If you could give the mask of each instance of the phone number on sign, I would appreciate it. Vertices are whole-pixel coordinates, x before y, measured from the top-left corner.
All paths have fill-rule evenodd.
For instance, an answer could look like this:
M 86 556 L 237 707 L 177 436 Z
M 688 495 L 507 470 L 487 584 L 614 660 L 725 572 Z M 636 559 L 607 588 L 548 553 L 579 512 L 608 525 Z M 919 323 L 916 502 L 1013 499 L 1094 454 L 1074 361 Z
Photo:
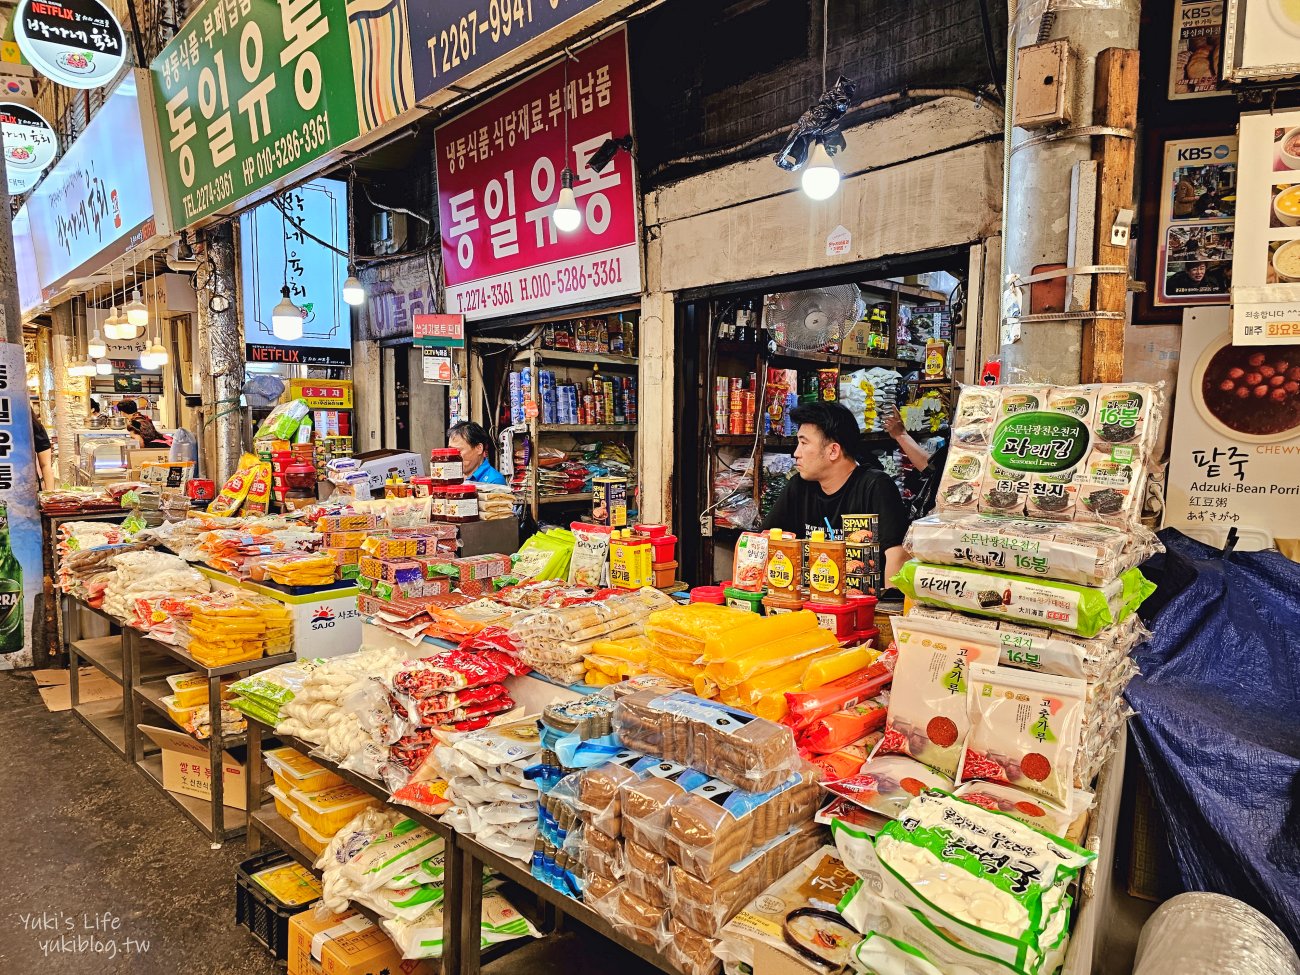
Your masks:
M 262 180 L 295 164 L 300 160 L 310 157 L 330 144 L 329 116 L 321 113 L 281 136 L 270 145 L 242 161 L 243 174 L 246 185 L 252 185 L 255 180 Z
M 543 271 L 523 274 L 514 280 L 499 281 L 489 285 L 468 288 L 455 295 L 458 313 L 507 307 L 519 302 L 526 302 L 558 295 L 579 294 L 589 289 L 602 289 L 623 284 L 624 272 L 620 258 L 605 259 L 601 258 Z

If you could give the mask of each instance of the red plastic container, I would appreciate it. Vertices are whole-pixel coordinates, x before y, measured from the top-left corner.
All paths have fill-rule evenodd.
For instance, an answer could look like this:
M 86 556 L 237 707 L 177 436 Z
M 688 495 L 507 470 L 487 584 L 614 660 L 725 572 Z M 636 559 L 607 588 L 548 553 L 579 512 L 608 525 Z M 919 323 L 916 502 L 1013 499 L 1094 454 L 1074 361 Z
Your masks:
M 650 541 L 653 548 L 653 563 L 665 563 L 674 561 L 676 556 L 675 549 L 678 538 L 674 535 L 664 535 L 660 536 L 651 536 Z
M 667 526 L 661 525 L 637 524 L 632 527 L 635 533 L 648 536 L 653 539 L 663 537 L 668 534 L 668 530 Z
M 722 586 L 700 586 L 690 589 L 690 602 L 695 603 L 711 603 L 719 605 L 725 605 L 724 590 Z
M 860 594 L 850 591 L 847 595 L 847 605 L 854 608 L 856 612 L 856 621 L 853 629 L 859 631 L 868 631 L 875 628 L 874 617 L 878 600 L 876 596 Z
M 877 650 L 884 649 L 877 645 L 880 632 L 878 628 L 874 627 L 864 631 L 863 630 L 855 631 L 849 639 L 842 642 L 856 646 L 870 644 Z
M 814 613 L 817 617 L 819 626 L 831 632 L 841 642 L 848 640 L 857 630 L 857 620 L 858 610 L 851 602 L 842 605 L 807 601 L 804 608 Z

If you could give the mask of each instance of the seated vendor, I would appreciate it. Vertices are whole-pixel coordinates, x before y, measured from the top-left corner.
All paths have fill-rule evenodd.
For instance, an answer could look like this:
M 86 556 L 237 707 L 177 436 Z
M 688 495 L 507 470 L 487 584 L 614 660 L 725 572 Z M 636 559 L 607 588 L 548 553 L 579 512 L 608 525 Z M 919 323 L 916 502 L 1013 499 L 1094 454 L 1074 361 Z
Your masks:
M 779 528 L 806 539 L 812 531 L 832 529 L 838 538 L 841 531 L 840 517 L 844 514 L 875 514 L 879 516 L 879 538 L 884 559 L 886 585 L 900 569 L 907 558 L 902 542 L 910 520 L 894 481 L 881 470 L 865 466 L 856 459 L 861 447 L 861 434 L 852 413 L 838 402 L 817 402 L 799 406 L 790 413 L 798 428 L 794 458 L 797 475 L 789 481 L 763 523 L 763 529 Z
M 492 442 L 485 429 L 478 423 L 467 421 L 456 424 L 449 430 L 448 445 L 458 450 L 461 455 L 464 475 L 467 481 L 503 485 L 507 483 L 505 478 L 491 463 Z

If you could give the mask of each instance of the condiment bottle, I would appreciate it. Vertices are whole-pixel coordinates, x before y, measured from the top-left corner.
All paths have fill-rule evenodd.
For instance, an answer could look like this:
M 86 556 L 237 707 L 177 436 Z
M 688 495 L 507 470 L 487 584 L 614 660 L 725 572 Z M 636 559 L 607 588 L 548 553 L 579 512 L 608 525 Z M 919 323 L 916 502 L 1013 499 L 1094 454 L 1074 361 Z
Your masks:
M 769 535 L 765 577 L 769 600 L 778 605 L 785 603 L 801 603 L 800 592 L 803 558 L 803 546 L 799 539 L 792 535 L 787 535 L 779 529 L 772 529 Z
M 846 542 L 827 540 L 824 531 L 817 530 L 812 532 L 809 543 L 809 578 L 810 598 L 815 602 L 842 606 L 846 601 Z

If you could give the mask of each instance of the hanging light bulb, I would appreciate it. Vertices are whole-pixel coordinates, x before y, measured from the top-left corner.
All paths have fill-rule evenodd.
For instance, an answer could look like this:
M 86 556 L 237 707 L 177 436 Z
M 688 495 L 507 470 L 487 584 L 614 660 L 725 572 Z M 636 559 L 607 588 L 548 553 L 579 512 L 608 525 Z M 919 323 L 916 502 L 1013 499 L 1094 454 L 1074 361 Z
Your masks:
M 99 359 L 105 357 L 107 350 L 107 346 L 98 328 L 96 328 L 88 343 L 87 350 L 89 357 L 93 359 Z
M 816 201 L 825 201 L 835 194 L 839 186 L 841 176 L 832 159 L 822 142 L 818 141 L 814 146 L 802 175 L 802 187 L 807 196 Z
M 342 293 L 343 300 L 350 306 L 359 306 L 365 301 L 366 295 L 364 286 L 355 275 L 355 266 L 350 264 L 348 268 L 349 275 L 343 284 Z
M 567 233 L 577 230 L 582 222 L 582 214 L 578 207 L 573 189 L 574 174 L 566 165 L 561 174 L 561 190 L 559 199 L 552 213 L 552 217 L 557 229 Z
M 302 337 L 303 331 L 303 316 L 302 311 L 290 298 L 290 291 L 287 283 L 282 289 L 283 298 L 272 310 L 272 330 L 275 337 L 288 341 L 295 340 Z
M 152 348 L 150 344 L 146 341 L 145 346 L 139 354 L 138 360 L 141 368 L 147 370 L 152 370 L 158 367 L 154 359 Z
M 143 329 L 148 325 L 149 319 L 148 309 L 142 301 L 138 286 L 134 289 L 131 300 L 124 306 L 125 316 L 130 327 L 137 329 Z
M 113 368 L 111 360 L 104 358 L 100 358 L 95 364 L 95 371 L 98 376 L 108 376 L 112 374 Z
M 165 346 L 161 345 L 161 326 L 148 350 L 151 357 L 158 368 L 167 365 L 169 361 L 169 353 Z

